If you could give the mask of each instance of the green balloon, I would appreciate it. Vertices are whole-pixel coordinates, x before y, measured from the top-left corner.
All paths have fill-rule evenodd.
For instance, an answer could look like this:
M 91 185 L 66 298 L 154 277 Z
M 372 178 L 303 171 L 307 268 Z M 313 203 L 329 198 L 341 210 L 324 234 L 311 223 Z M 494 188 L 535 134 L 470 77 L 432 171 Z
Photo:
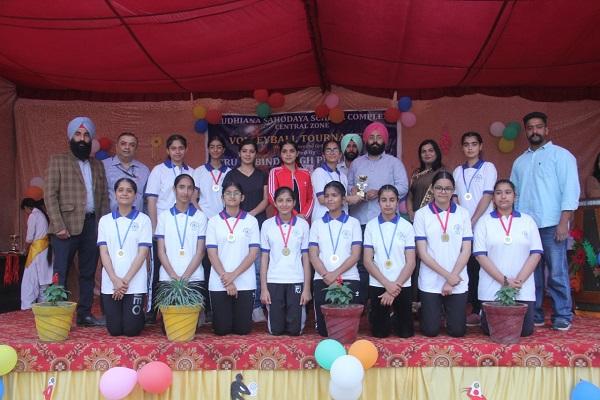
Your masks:
M 323 368 L 329 371 L 334 361 L 339 357 L 347 354 L 345 349 L 343 345 L 339 342 L 335 340 L 331 339 L 323 339 L 317 346 L 315 350 L 315 358 L 318 364 Z
M 266 118 L 271 115 L 271 108 L 268 103 L 259 103 L 256 108 L 256 112 L 259 117 L 262 118 Z
M 518 134 L 518 130 L 513 126 L 511 126 L 507 125 L 503 131 L 503 138 L 510 141 L 515 140 Z

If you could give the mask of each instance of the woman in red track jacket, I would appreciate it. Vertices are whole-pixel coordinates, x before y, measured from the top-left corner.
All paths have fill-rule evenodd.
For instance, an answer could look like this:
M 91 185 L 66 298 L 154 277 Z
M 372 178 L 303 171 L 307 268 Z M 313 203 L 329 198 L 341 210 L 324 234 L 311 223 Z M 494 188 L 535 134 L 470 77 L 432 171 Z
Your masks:
M 269 202 L 274 205 L 273 197 L 276 190 L 280 187 L 287 186 L 293 190 L 296 201 L 295 211 L 299 217 L 309 220 L 313 207 L 313 190 L 309 171 L 299 167 L 297 162 L 298 154 L 297 144 L 292 141 L 286 141 L 281 145 L 280 152 L 281 166 L 271 169 L 268 182 L 269 186 Z

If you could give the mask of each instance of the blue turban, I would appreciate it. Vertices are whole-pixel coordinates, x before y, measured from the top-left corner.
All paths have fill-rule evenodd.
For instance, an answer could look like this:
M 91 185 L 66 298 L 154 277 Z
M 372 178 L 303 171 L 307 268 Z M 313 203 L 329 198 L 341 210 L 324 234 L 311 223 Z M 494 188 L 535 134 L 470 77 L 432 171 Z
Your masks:
M 67 135 L 70 142 L 75 133 L 79 128 L 83 126 L 88 132 L 91 139 L 95 138 L 96 129 L 95 125 L 90 118 L 86 117 L 77 117 L 69 122 L 67 130 Z
M 359 155 L 362 151 L 363 146 L 363 142 L 359 134 L 353 133 L 348 133 L 342 137 L 341 142 L 340 144 L 342 153 L 344 153 L 350 141 L 353 141 L 356 145 L 358 149 L 358 151 Z

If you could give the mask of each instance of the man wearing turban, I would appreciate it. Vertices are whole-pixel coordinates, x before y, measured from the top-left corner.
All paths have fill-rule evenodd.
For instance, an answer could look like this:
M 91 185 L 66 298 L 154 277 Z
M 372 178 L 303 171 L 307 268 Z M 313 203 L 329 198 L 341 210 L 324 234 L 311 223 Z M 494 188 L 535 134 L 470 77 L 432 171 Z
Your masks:
M 342 173 L 347 176 L 350 167 L 353 160 L 354 160 L 362 153 L 363 144 L 362 140 L 359 134 L 355 133 L 348 133 L 342 137 L 340 144 L 341 149 L 344 159 L 338 164 L 337 169 Z

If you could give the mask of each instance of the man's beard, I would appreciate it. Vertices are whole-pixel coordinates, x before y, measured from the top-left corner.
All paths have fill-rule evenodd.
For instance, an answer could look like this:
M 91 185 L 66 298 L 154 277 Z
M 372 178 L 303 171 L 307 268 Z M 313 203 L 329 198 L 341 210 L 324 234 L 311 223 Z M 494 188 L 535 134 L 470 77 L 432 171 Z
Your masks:
M 77 142 L 72 139 L 70 142 L 70 148 L 73 155 L 80 160 L 84 161 L 88 159 L 90 155 L 91 151 L 91 142 L 86 142 L 82 140 L 82 141 Z
M 354 152 L 346 151 L 345 153 L 344 151 L 344 156 L 345 160 L 350 161 L 352 161 L 358 157 L 358 152 Z
M 385 150 L 385 146 L 377 143 L 372 143 L 374 144 L 367 144 L 366 148 L 369 155 L 377 156 L 382 154 Z
M 530 144 L 537 145 L 543 143 L 544 139 L 541 135 L 535 134 L 533 134 L 527 138 Z

